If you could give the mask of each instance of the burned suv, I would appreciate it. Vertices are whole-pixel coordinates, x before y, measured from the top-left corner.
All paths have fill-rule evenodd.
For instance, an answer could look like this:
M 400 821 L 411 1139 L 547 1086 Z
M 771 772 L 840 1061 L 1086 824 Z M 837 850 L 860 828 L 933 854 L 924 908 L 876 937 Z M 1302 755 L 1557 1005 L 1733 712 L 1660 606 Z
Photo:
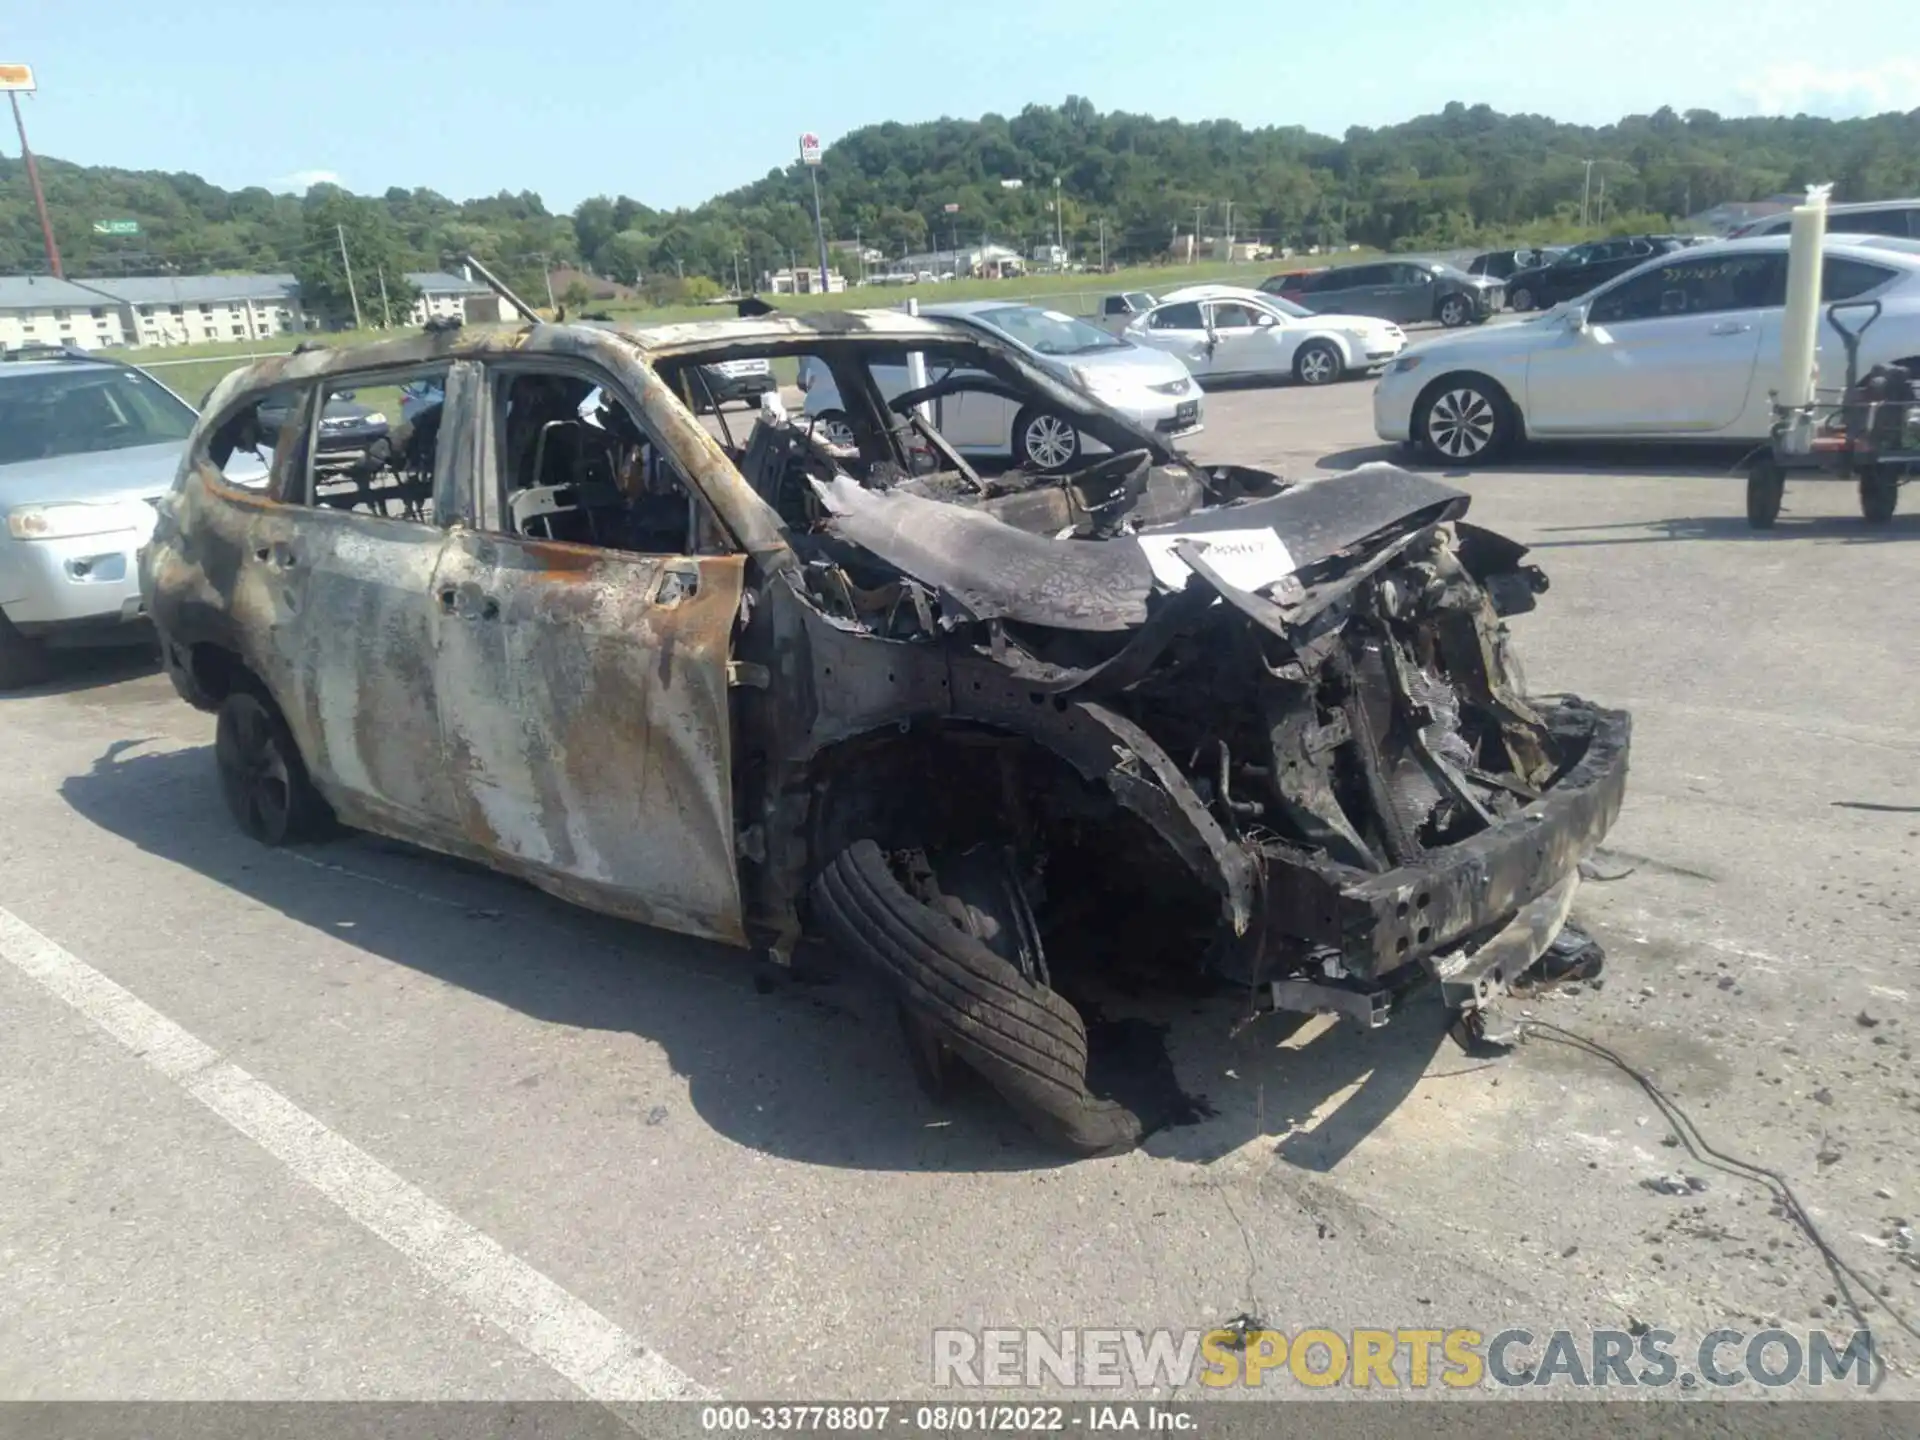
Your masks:
M 1120 967 L 1156 966 L 1182 984 L 1224 975 L 1259 1004 L 1381 1021 L 1423 987 L 1472 1019 L 1536 962 L 1565 921 L 1582 860 L 1614 820 L 1625 789 L 1628 718 L 1574 698 L 1520 693 L 1503 622 L 1546 587 L 1520 545 L 1465 522 L 1465 493 L 1388 465 L 1294 483 L 1253 467 L 1200 465 L 965 319 L 825 312 L 625 330 L 562 324 L 436 334 L 265 361 L 225 379 L 208 401 L 142 564 L 144 588 L 178 692 L 217 716 L 217 774 L 240 826 L 269 845 L 313 836 L 337 821 L 484 863 L 596 910 L 749 948 L 785 964 L 809 933 L 870 966 L 894 991 L 918 1073 L 935 1085 L 955 1062 L 977 1069 L 1042 1135 L 1083 1154 L 1126 1148 L 1156 1121 L 1088 1088 L 1088 1031 L 1074 998 Z M 745 357 L 827 366 L 849 420 L 835 444 L 769 404 L 741 434 L 726 415 L 696 419 L 699 367 Z M 330 488 L 315 462 L 328 398 L 427 381 L 443 398 L 394 436 L 408 472 Z M 1087 442 L 1067 473 L 977 470 L 942 438 L 941 421 L 982 391 L 1061 418 Z M 291 389 L 298 397 L 258 489 L 222 478 L 234 450 L 259 444 L 258 402 Z M 883 394 L 873 371 L 906 367 L 915 384 Z

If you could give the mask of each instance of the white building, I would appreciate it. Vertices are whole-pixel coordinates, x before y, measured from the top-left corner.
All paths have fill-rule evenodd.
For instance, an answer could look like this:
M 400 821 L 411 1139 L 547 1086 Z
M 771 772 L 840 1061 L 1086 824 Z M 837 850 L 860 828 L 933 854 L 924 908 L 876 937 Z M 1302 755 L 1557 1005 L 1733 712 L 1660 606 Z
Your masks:
M 836 269 L 828 268 L 826 286 L 822 291 L 820 272 L 817 267 L 803 267 L 797 271 L 782 268 L 765 274 L 763 289 L 770 294 L 842 293 L 847 287 L 845 277 Z
M 416 327 L 424 325 L 429 318 L 456 318 L 466 323 L 493 323 L 517 318 L 511 307 L 483 283 L 458 275 L 445 272 L 410 272 L 404 278 L 420 293 L 405 322 Z M 367 297 L 362 294 L 362 310 L 370 320 L 377 320 L 377 313 L 370 312 Z
M 243 275 L 135 277 L 76 282 L 120 303 L 126 337 L 124 341 L 101 342 L 143 347 L 269 338 L 306 327 L 295 280 L 291 274 Z
M 122 305 L 111 296 L 81 285 L 44 276 L 0 276 L 0 347 L 13 350 L 25 345 L 67 345 L 90 349 L 128 344 L 129 325 Z

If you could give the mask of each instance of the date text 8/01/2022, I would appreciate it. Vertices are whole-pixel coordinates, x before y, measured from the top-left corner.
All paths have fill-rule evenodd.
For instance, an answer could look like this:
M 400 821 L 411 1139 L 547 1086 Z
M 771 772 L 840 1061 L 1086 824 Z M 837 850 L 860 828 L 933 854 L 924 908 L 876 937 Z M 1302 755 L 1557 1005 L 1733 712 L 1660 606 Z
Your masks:
M 1033 1404 L 945 1403 L 935 1404 L 874 1403 L 868 1404 L 729 1404 L 705 1406 L 700 1413 L 702 1430 L 723 1434 L 778 1434 L 804 1432 L 855 1434 L 982 1432 L 1012 1434 L 1058 1433 L 1072 1431 L 1152 1431 L 1187 1434 L 1197 1429 L 1198 1417 L 1186 1408 L 1149 1403 Z

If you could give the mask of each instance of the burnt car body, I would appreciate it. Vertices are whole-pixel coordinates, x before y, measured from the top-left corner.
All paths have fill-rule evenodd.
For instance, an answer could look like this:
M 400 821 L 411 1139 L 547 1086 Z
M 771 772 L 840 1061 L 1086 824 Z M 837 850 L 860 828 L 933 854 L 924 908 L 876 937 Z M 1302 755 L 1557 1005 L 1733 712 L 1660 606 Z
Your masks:
M 342 821 L 489 865 L 595 909 L 787 959 L 809 931 L 873 966 L 894 988 L 918 1073 L 932 1085 L 955 1059 L 979 1070 L 1040 1132 L 1080 1153 L 1125 1148 L 1153 1121 L 1088 1092 L 1086 1029 L 1070 997 L 1124 953 L 1175 973 L 1224 975 L 1277 1008 L 1342 1012 L 1376 1025 L 1425 980 L 1468 1017 L 1483 1014 L 1561 929 L 1583 859 L 1611 825 L 1625 790 L 1628 717 L 1573 698 L 1529 699 L 1515 688 L 1502 616 L 1531 608 L 1545 581 L 1518 544 L 1464 522 L 1465 493 L 1388 465 L 1292 484 L 1248 466 L 1204 467 L 976 328 L 892 312 L 823 313 L 623 330 L 564 324 L 439 334 L 271 360 L 228 378 L 210 399 L 142 563 L 143 587 L 178 692 L 217 714 L 222 787 L 243 828 L 272 844 Z M 415 465 L 433 500 L 406 518 L 311 503 L 315 397 L 345 385 L 410 384 L 429 371 L 446 395 L 430 454 Z M 927 419 L 956 388 L 985 386 L 1069 417 L 1109 452 L 1064 474 L 977 474 Z M 744 435 L 694 418 L 700 365 L 798 356 L 831 369 L 857 445 L 833 447 L 800 422 L 762 412 Z M 265 490 L 234 487 L 220 472 L 262 392 L 300 391 Z M 906 394 L 883 395 L 871 369 L 902 364 L 933 379 Z

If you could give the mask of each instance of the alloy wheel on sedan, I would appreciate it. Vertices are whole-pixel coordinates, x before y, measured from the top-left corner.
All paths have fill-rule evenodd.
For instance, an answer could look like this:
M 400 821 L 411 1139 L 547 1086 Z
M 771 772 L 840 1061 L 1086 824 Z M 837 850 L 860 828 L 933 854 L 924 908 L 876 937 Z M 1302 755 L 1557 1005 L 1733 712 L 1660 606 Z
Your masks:
M 1443 326 L 1447 328 L 1459 328 L 1467 323 L 1471 317 L 1471 307 L 1465 298 L 1458 295 L 1446 297 L 1439 308 L 1438 317 Z
M 838 410 L 825 410 L 816 415 L 813 432 L 828 444 L 836 448 L 857 448 L 858 442 L 854 431 L 845 414 Z
M 1302 347 L 1295 359 L 1295 375 L 1300 382 L 1307 385 L 1324 385 L 1338 380 L 1343 372 L 1344 364 L 1338 351 L 1329 342 L 1313 341 Z
M 1074 426 L 1062 416 L 1046 411 L 1024 412 L 1016 423 L 1014 447 L 1016 458 L 1024 465 L 1043 471 L 1053 471 L 1065 468 L 1077 459 L 1080 449 L 1080 437 Z
M 1462 381 L 1448 385 L 1434 393 L 1423 407 L 1417 432 L 1424 449 L 1437 460 L 1458 462 L 1486 458 L 1504 446 L 1509 432 L 1502 400 L 1474 383 Z

